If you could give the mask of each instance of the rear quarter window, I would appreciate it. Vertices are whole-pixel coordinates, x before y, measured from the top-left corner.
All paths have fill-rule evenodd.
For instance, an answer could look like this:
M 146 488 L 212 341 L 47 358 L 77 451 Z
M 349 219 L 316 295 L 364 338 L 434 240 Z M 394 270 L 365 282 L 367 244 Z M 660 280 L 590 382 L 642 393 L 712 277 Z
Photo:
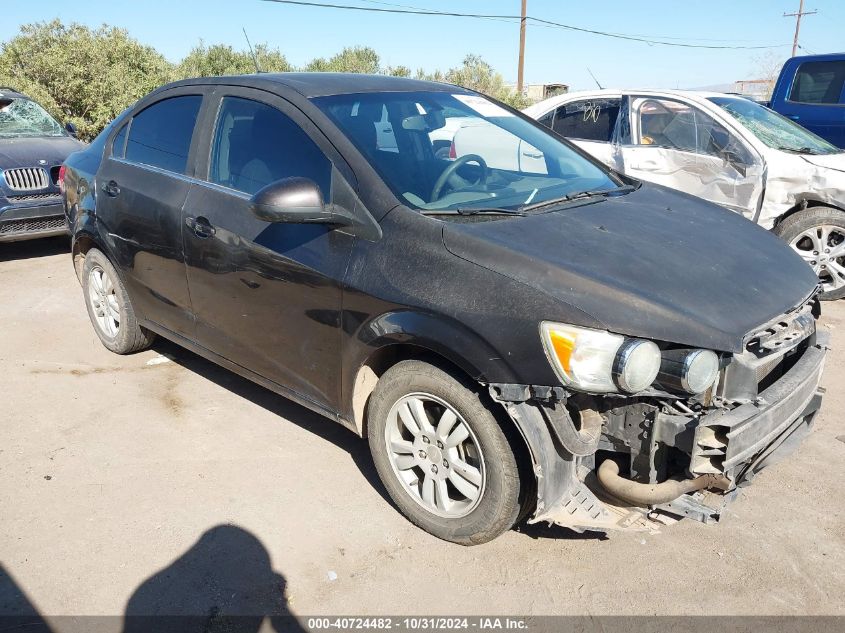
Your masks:
M 123 158 L 125 147 L 128 128 L 128 123 L 123 125 L 119 132 L 116 134 L 112 143 L 112 147 L 111 156 L 118 158 Z

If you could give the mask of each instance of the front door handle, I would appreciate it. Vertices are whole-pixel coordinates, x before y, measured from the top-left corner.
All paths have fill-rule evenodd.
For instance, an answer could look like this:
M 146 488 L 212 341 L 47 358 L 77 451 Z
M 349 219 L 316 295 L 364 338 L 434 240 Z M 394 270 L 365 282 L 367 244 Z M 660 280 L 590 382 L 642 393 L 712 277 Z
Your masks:
M 639 163 L 636 163 L 629 166 L 633 169 L 637 169 L 645 171 L 655 171 L 659 169 L 659 166 L 657 162 L 653 160 L 644 160 Z
M 120 188 L 115 180 L 111 180 L 102 184 L 101 189 L 104 193 L 111 197 L 117 197 L 120 193 Z
M 186 225 L 190 228 L 197 237 L 204 239 L 211 237 L 216 233 L 216 230 L 208 220 L 208 219 L 202 216 L 196 217 L 188 216 L 185 220 Z

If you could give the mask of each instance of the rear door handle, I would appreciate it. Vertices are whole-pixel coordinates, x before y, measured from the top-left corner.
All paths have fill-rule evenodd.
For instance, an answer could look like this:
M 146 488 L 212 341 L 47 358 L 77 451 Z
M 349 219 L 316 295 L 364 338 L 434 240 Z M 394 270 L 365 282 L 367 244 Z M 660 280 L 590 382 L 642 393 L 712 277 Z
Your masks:
M 196 217 L 188 216 L 185 220 L 186 225 L 190 228 L 197 237 L 204 239 L 211 237 L 216 234 L 216 230 L 211 224 L 208 219 L 202 216 Z
M 101 189 L 104 193 L 111 197 L 117 197 L 120 193 L 120 188 L 114 179 L 102 184 Z

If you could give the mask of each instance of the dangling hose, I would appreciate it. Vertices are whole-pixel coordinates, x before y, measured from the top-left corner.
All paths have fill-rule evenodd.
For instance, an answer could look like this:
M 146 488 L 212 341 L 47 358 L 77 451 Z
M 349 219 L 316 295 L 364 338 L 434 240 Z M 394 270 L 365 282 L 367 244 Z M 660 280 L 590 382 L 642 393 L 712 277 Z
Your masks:
M 722 475 L 706 474 L 692 479 L 678 480 L 673 479 L 657 484 L 649 484 L 636 482 L 620 476 L 618 463 L 611 459 L 606 459 L 598 470 L 598 478 L 604 488 L 614 496 L 622 500 L 636 505 L 651 506 L 670 502 L 684 494 L 708 488 L 718 488 L 724 490 L 730 486 L 730 482 Z

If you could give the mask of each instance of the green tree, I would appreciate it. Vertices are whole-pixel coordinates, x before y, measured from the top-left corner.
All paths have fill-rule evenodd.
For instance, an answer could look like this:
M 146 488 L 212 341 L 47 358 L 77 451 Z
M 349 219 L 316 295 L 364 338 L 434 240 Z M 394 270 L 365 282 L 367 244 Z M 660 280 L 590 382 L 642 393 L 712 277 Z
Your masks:
M 201 40 L 179 64 L 177 73 L 180 78 L 247 74 L 256 72 L 255 63 L 250 51 L 237 51 L 231 46 L 219 44 L 206 46 Z M 293 69 L 279 49 L 271 49 L 265 44 L 259 44 L 254 48 L 256 60 L 262 72 L 284 72 Z
M 391 66 L 386 67 L 383 72 L 388 75 L 392 76 L 403 77 L 411 77 L 412 73 L 411 69 L 405 66 L 400 65 L 395 67 Z
M 142 45 L 122 29 L 106 25 L 93 29 L 75 23 L 68 25 L 56 21 L 23 25 L 18 35 L 0 45 L 0 85 L 8 85 L 24 92 L 47 108 L 59 121 L 75 123 L 81 138 L 90 140 L 114 117 L 135 101 L 161 85 L 178 78 L 252 73 L 256 70 L 251 54 L 226 45 L 206 45 L 200 41 L 178 65 L 173 65 L 152 47 Z M 459 67 L 428 74 L 418 69 L 416 77 L 449 82 L 484 93 L 518 107 L 527 106 L 527 100 L 506 85 L 501 75 L 479 56 L 470 54 Z M 302 70 L 380 74 L 408 77 L 414 73 L 406 66 L 382 66 L 379 55 L 372 47 L 347 47 L 329 58 L 315 58 Z M 291 65 L 278 49 L 261 44 L 254 48 L 261 71 L 276 72 L 292 70 Z
M 173 69 L 167 60 L 151 47 L 145 46 L 129 36 L 125 30 L 105 25 L 93 30 L 80 24 L 63 25 L 58 19 L 48 23 L 37 23 L 22 26 L 19 34 L 0 46 L 0 85 L 9 85 L 24 92 L 47 108 L 57 119 L 74 123 L 83 139 L 91 139 L 113 118 L 136 100 L 172 78 Z
M 455 84 L 481 93 L 502 101 L 515 108 L 521 109 L 529 105 L 529 100 L 506 84 L 502 75 L 494 70 L 490 64 L 477 55 L 467 55 L 461 66 L 453 68 L 444 73 L 437 71 L 429 77 L 433 80 Z
M 328 59 L 322 58 L 316 58 L 307 64 L 304 70 L 311 72 L 337 72 L 378 74 L 382 72 L 380 65 L 380 57 L 373 48 L 356 46 L 344 48 L 341 52 Z

